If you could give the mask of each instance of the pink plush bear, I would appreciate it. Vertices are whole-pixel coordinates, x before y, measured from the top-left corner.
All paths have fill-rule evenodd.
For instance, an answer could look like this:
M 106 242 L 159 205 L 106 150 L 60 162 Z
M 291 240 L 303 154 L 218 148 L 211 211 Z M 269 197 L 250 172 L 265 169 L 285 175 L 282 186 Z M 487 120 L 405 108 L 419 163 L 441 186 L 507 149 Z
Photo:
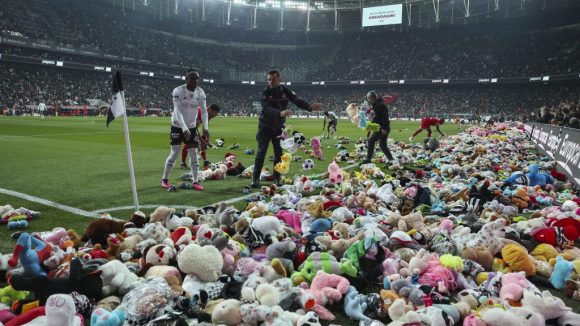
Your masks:
M 285 222 L 288 226 L 292 227 L 298 234 L 302 234 L 301 225 L 301 215 L 299 212 L 293 211 L 284 210 L 280 210 L 275 216 Z
M 317 156 L 318 160 L 324 160 L 323 154 L 322 152 L 320 139 L 317 137 L 313 137 L 311 140 L 311 146 L 313 147 L 314 153 Z
M 334 160 L 333 162 L 329 164 L 328 168 L 329 178 L 329 182 L 332 184 L 338 184 L 342 183 L 343 179 L 343 176 L 340 168 L 337 163 Z
M 315 301 L 314 305 L 312 306 L 312 310 L 316 312 L 322 320 L 335 320 L 335 315 L 323 306 L 339 302 L 347 291 L 350 285 L 349 281 L 345 278 L 341 276 L 333 274 L 329 274 L 322 271 L 319 271 L 312 281 L 309 290 L 307 283 L 303 282 L 300 286 L 305 289 L 305 293 L 312 295 Z
M 514 301 L 520 301 L 523 295 L 523 291 L 527 285 L 527 280 L 524 273 L 508 273 L 502 276 L 502 286 L 500 290 L 500 298 L 503 300 Z

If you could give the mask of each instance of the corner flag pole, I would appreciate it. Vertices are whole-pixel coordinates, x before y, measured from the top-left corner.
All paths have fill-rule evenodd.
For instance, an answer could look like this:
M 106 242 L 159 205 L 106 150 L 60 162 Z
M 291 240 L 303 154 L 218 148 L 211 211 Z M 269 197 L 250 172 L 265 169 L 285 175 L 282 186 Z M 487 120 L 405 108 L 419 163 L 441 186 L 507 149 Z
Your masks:
M 126 112 L 123 116 L 124 131 L 125 135 L 125 140 L 127 155 L 131 184 L 133 198 L 134 208 L 135 206 L 135 211 L 139 211 L 139 207 L 137 190 L 134 169 L 132 155 L 131 145 L 129 133 L 127 116 Z M 121 92 L 121 96 L 123 103 L 123 107 L 126 109 L 124 92 Z

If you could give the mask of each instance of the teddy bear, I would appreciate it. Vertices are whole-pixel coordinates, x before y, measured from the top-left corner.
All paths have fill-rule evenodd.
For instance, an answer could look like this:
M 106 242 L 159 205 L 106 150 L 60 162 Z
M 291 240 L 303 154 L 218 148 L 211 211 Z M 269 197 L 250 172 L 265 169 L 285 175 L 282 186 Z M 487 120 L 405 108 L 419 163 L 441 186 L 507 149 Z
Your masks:
M 180 217 L 177 215 L 173 214 L 174 209 L 171 209 L 172 213 L 168 214 L 165 221 L 165 226 L 169 231 L 173 231 L 180 227 L 186 227 L 190 228 L 194 225 L 194 221 L 192 218 L 188 217 Z
M 563 316 L 569 311 L 571 311 L 571 308 L 567 307 L 563 301 L 559 298 L 552 295 L 549 291 L 545 290 L 540 294 L 536 294 L 528 290 L 524 289 L 523 297 L 521 301 L 523 306 L 535 312 L 540 314 L 545 320 L 555 319 Z
M 470 247 L 465 247 L 461 255 L 462 259 L 468 259 L 472 261 L 476 262 L 482 266 L 486 270 L 490 270 L 493 262 L 493 256 L 488 248 L 483 246 L 477 246 L 472 248 Z
M 526 189 L 524 188 L 518 188 L 517 190 L 512 193 L 511 200 L 512 204 L 518 208 L 519 212 L 523 212 L 522 211 L 530 206 L 530 198 Z
M 183 273 L 195 276 L 202 282 L 216 282 L 221 274 L 221 272 L 223 265 L 222 257 L 218 249 L 210 245 L 201 247 L 197 244 L 193 243 L 182 249 L 177 258 L 179 268 Z M 203 261 L 203 264 L 198 263 Z
M 325 251 L 339 259 L 343 257 L 346 250 L 356 242 L 364 238 L 364 232 L 360 231 L 357 235 L 351 238 L 347 239 L 339 239 L 333 240 L 332 236 L 328 234 L 317 236 L 315 240 L 322 244 L 327 250 Z
M 412 303 L 416 305 L 423 305 L 423 298 L 425 293 L 418 288 L 411 284 L 410 280 L 406 279 L 397 279 L 390 283 L 390 288 L 397 293 L 399 297 L 408 299 Z
M 130 291 L 139 281 L 138 276 L 131 272 L 126 265 L 118 260 L 112 260 L 101 266 L 98 268 L 101 272 L 101 278 L 103 281 L 103 295 L 107 296 L 116 293 L 124 295 Z

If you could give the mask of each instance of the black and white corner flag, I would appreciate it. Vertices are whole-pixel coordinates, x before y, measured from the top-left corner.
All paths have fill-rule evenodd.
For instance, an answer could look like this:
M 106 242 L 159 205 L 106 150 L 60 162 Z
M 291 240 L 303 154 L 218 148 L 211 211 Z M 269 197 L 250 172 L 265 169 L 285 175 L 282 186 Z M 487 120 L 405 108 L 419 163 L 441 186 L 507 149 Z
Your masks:
M 110 123 L 116 118 L 123 116 L 126 112 L 125 104 L 124 99 L 124 93 L 120 70 L 116 72 L 113 78 L 112 89 L 112 101 L 110 106 L 107 111 L 107 121 L 106 123 L 108 128 Z

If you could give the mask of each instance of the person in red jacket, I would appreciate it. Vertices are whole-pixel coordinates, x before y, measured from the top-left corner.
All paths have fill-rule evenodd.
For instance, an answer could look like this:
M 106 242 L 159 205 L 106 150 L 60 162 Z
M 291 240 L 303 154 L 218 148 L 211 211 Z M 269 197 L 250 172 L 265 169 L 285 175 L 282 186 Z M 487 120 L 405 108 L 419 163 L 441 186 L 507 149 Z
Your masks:
M 440 131 L 439 126 L 443 124 L 446 120 L 433 117 L 426 117 L 421 119 L 421 122 L 420 127 L 408 140 L 412 142 L 413 138 L 423 131 L 423 130 L 427 130 L 428 134 L 428 137 L 431 137 L 432 133 L 431 126 L 435 126 L 435 127 L 437 131 L 441 136 L 445 137 L 445 134 Z

